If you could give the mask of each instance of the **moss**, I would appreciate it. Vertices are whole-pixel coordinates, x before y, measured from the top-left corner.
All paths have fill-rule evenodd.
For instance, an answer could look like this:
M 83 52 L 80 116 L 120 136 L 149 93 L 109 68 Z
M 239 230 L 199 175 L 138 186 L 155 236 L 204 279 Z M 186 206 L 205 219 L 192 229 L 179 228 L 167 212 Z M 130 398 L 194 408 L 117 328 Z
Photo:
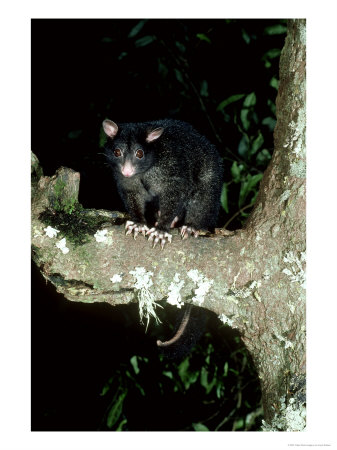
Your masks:
M 78 248 L 76 253 L 78 257 L 81 261 L 81 264 L 86 266 L 90 264 L 92 260 L 92 256 L 90 252 L 87 247 L 88 246 L 82 246 Z
M 31 153 L 31 172 L 32 180 L 36 180 L 36 181 L 42 177 L 43 175 L 43 171 L 39 163 L 39 161 L 35 154 L 32 151 Z
M 104 289 L 104 285 L 103 287 L 101 280 L 98 280 L 94 281 L 93 285 L 93 289 L 98 290 L 102 290 Z
M 72 196 L 70 196 L 66 193 L 65 189 L 67 185 L 65 181 L 61 177 L 57 179 L 57 180 L 54 186 L 52 199 L 51 203 L 54 210 L 59 212 L 63 212 L 67 214 L 72 214 L 77 207 L 78 203 L 77 197 L 77 193 Z
M 68 209 L 64 210 L 56 211 L 49 209 L 45 210 L 40 214 L 39 218 L 44 224 L 49 225 L 57 229 L 72 243 L 76 246 L 85 244 L 89 239 L 89 235 L 93 234 L 106 222 L 106 218 L 98 216 L 95 217 L 87 215 L 82 206 L 78 203 L 72 205 L 69 203 Z
M 38 260 L 42 255 L 41 254 L 41 252 L 40 248 L 33 244 L 32 243 L 31 249 L 33 257 L 35 256 Z

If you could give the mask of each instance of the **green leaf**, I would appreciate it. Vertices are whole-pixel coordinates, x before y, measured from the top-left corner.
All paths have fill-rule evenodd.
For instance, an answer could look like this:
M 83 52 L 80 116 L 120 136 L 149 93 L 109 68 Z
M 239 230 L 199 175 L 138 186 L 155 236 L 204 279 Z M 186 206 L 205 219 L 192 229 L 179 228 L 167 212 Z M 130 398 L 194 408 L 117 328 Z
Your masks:
M 135 46 L 138 47 L 143 47 L 148 45 L 152 43 L 156 38 L 155 36 L 148 35 L 141 38 L 136 41 L 135 42 Z
M 127 423 L 127 419 L 123 419 L 119 424 L 117 428 L 116 427 L 116 431 L 123 431 L 123 426 Z
M 229 365 L 227 361 L 226 361 L 224 365 L 224 376 L 227 377 L 228 373 L 228 371 Z
M 142 396 L 145 396 L 146 395 L 144 390 L 140 384 L 136 382 L 135 385 L 140 392 Z
M 260 149 L 264 142 L 264 138 L 260 131 L 257 137 L 254 141 L 253 140 L 251 151 L 251 152 L 249 153 L 254 154 Z
M 209 386 L 208 379 L 208 372 L 206 368 L 204 367 L 201 368 L 200 380 L 200 384 L 207 390 L 208 384 Z
M 230 104 L 235 102 L 245 97 L 245 94 L 236 94 L 229 97 L 221 102 L 216 109 L 216 111 L 221 111 L 227 106 Z
M 274 101 L 270 99 L 268 99 L 267 102 L 268 106 L 273 114 L 276 115 L 276 106 Z
M 242 28 L 241 30 L 242 34 L 242 37 L 246 43 L 247 44 L 249 44 L 251 40 L 250 36 L 249 35 L 246 31 L 246 30 Z
M 219 400 L 222 396 L 223 391 L 222 389 L 222 385 L 220 382 L 217 386 L 216 391 L 216 395 Z
M 269 50 L 262 56 L 262 60 L 264 61 L 272 59 L 277 58 L 280 56 L 281 52 L 282 51 L 278 48 L 274 48 Z
M 161 74 L 165 79 L 168 73 L 168 69 L 166 65 L 161 62 L 161 60 L 158 60 L 158 73 Z
M 263 149 L 257 154 L 256 159 L 256 161 L 258 165 L 264 165 L 268 162 L 270 161 L 271 157 L 270 153 L 267 149 Z
M 239 419 L 235 420 L 232 428 L 233 431 L 240 429 L 244 427 L 244 419 L 240 418 L 242 419 Z
M 132 38 L 136 36 L 141 30 L 147 21 L 147 19 L 142 19 L 144 20 L 140 20 L 131 30 L 128 35 L 128 38 Z
M 273 78 L 271 79 L 269 85 L 270 83 L 270 87 L 271 86 L 277 90 L 278 90 L 279 82 L 275 77 L 271 77 Z
M 122 412 L 123 407 L 123 403 L 126 396 L 126 392 L 123 392 L 122 394 L 118 396 L 117 400 L 112 406 L 108 414 L 107 419 L 107 426 L 110 430 L 118 420 Z
M 276 120 L 272 117 L 267 117 L 262 120 L 262 124 L 267 126 L 269 129 L 269 131 L 273 131 L 275 127 L 276 123 Z
M 227 183 L 223 183 L 221 195 L 221 197 L 220 199 L 222 207 L 226 213 L 229 213 L 228 202 L 228 192 Z
M 207 353 L 209 357 L 212 353 L 214 353 L 214 348 L 212 344 L 210 343 L 209 342 L 207 349 Z
M 272 35 L 283 34 L 287 32 L 287 27 L 284 25 L 280 24 L 276 24 L 265 28 L 264 30 L 265 34 Z
M 200 95 L 204 97 L 208 97 L 208 84 L 206 80 L 203 80 L 201 83 Z
M 176 78 L 180 83 L 184 84 L 184 80 L 182 74 L 179 70 L 175 68 L 174 70 Z
M 122 51 L 118 57 L 119 62 L 120 61 L 125 57 L 127 56 L 127 52 L 123 51 L 123 53 Z
M 183 383 L 186 390 L 189 389 L 190 385 L 196 382 L 198 378 L 199 374 L 199 372 L 198 371 L 192 372 L 189 370 L 189 367 L 190 363 L 188 358 L 187 358 L 181 362 L 178 367 L 178 373 Z
M 239 143 L 238 147 L 238 151 L 239 155 L 244 157 L 247 155 L 249 148 L 249 140 L 247 136 L 245 135 L 243 135 Z
M 209 374 L 206 368 L 204 367 L 201 368 L 200 380 L 200 384 L 204 387 L 206 391 L 206 395 L 208 395 L 216 384 L 216 379 L 215 375 L 210 383 L 208 380 L 208 376 Z
M 253 93 L 248 94 L 245 99 L 243 104 L 245 108 L 246 107 L 250 107 L 255 105 L 256 103 L 256 97 L 255 92 L 251 92 Z
M 248 175 L 245 181 L 242 182 L 240 190 L 239 199 L 239 208 L 241 208 L 244 204 L 247 197 L 253 190 L 255 186 L 259 183 L 262 178 L 262 173 L 260 173 L 253 176 L 249 174 Z
M 190 359 L 186 358 L 179 364 L 178 369 L 178 373 L 180 377 L 183 381 L 188 377 L 189 360 Z
M 247 179 L 241 183 L 241 186 L 239 196 L 239 200 L 238 205 L 240 209 L 243 206 L 249 192 L 248 185 L 249 185 L 249 181 Z
M 107 384 L 109 383 L 105 384 L 100 394 L 98 395 L 102 396 L 106 395 L 106 394 L 110 389 L 111 388 L 109 384 Z
M 249 109 L 243 108 L 240 113 L 241 123 L 242 121 L 243 126 L 246 131 L 248 130 L 250 125 L 250 121 L 248 117 Z M 244 139 L 247 136 L 243 136 Z M 246 139 L 247 141 L 247 138 Z
M 192 425 L 195 431 L 209 431 L 209 429 L 204 425 L 200 423 L 193 423 Z
M 195 36 L 202 41 L 205 41 L 209 43 L 210 45 L 211 43 L 211 41 L 209 37 L 202 33 L 198 34 Z
M 164 371 L 162 372 L 164 376 L 166 376 L 171 379 L 173 380 L 174 379 L 172 371 Z
M 99 140 L 98 144 L 100 148 L 104 147 L 105 144 L 107 140 L 107 136 L 106 136 L 104 131 L 102 126 L 101 129 L 99 133 Z
M 234 182 L 236 183 L 240 182 L 241 178 L 241 172 L 243 168 L 243 165 L 240 164 L 239 166 L 237 163 L 237 161 L 234 161 L 231 168 L 231 174 Z
M 137 374 L 141 371 L 140 370 L 138 366 L 137 356 L 136 355 L 134 356 L 130 359 L 130 361 L 136 374 Z
M 214 376 L 211 383 L 209 385 L 206 391 L 206 395 L 208 395 L 212 390 L 215 385 L 216 385 L 217 381 L 216 377 Z
M 186 49 L 185 45 L 178 41 L 176 41 L 175 44 L 176 46 L 179 50 L 180 51 L 183 53 L 187 52 L 186 51 Z

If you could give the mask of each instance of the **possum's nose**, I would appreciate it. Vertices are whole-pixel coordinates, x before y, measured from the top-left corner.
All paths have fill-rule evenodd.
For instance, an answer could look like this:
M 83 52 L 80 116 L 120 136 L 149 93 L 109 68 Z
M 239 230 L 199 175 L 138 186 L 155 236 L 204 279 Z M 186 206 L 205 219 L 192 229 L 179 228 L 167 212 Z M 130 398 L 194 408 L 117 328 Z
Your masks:
M 130 162 L 126 162 L 122 167 L 121 170 L 122 174 L 126 177 L 130 177 L 135 174 L 135 168 Z

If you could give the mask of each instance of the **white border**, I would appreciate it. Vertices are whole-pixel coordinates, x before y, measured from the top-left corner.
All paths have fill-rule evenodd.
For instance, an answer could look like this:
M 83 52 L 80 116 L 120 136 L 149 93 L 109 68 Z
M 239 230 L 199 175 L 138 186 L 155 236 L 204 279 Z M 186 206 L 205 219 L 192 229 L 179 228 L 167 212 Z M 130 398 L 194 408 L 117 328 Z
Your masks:
M 283 449 L 290 446 L 325 445 L 336 448 L 336 296 L 336 196 L 336 80 L 336 1 L 322 0 L 318 3 L 302 0 L 221 2 L 209 0 L 205 2 L 173 0 L 165 3 L 165 9 L 157 7 L 159 2 L 70 1 L 49 2 L 24 0 L 1 3 L 0 19 L 1 45 L 1 151 L 1 237 L 6 249 L 3 253 L 0 326 L 1 363 L 0 396 L 0 447 L 6 450 L 102 449 L 143 447 L 160 449 L 217 447 L 227 449 Z M 30 73 L 30 18 L 82 18 L 162 18 L 257 18 L 290 17 L 307 18 L 308 32 L 308 238 L 308 310 L 309 316 L 308 357 L 308 379 L 309 395 L 308 402 L 309 430 L 304 433 L 164 433 L 52 433 L 30 432 L 30 279 L 29 264 L 30 258 L 29 213 Z

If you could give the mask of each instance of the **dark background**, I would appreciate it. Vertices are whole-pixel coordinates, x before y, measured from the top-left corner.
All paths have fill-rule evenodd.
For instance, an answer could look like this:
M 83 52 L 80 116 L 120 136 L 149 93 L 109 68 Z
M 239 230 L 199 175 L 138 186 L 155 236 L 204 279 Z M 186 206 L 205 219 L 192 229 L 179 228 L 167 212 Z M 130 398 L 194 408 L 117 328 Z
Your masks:
M 222 226 L 229 221 L 232 229 L 242 226 L 258 191 L 258 182 L 272 154 L 279 57 L 285 38 L 285 20 L 185 20 L 167 19 L 135 20 L 40 20 L 32 20 L 32 149 L 39 159 L 45 175 L 53 175 L 60 166 L 70 167 L 81 174 L 80 201 L 85 208 L 123 209 L 101 152 L 103 141 L 100 124 L 107 117 L 117 122 L 143 121 L 168 117 L 188 121 L 218 147 L 225 164 L 223 206 L 218 225 Z M 207 367 L 209 373 L 215 373 L 220 394 L 214 395 L 215 388 L 207 393 L 206 381 L 195 382 L 191 388 L 179 380 L 179 362 L 163 360 L 158 354 L 155 340 L 169 334 L 175 319 L 175 312 L 168 308 L 161 315 L 165 325 L 160 328 L 151 323 L 147 335 L 140 324 L 136 305 L 112 308 L 108 305 L 71 303 L 55 293 L 51 285 L 47 286 L 34 265 L 32 271 L 32 430 L 81 430 L 114 429 L 124 420 L 123 430 L 194 430 L 192 423 L 202 423 L 210 429 L 246 429 L 245 415 L 259 407 L 259 388 L 253 366 L 237 335 L 221 324 L 212 314 L 208 315 L 205 333 L 189 361 L 197 367 Z M 115 425 L 107 426 L 107 416 L 118 399 L 122 398 L 122 411 L 115 412 L 117 419 Z M 226 386 L 220 385 L 224 377 L 217 369 L 227 362 L 232 369 L 226 372 Z M 141 372 L 136 373 L 129 359 L 137 354 Z M 109 385 L 104 396 L 99 396 L 108 379 Z M 173 379 L 163 375 L 164 370 L 173 372 Z M 225 417 L 231 418 L 220 426 Z M 238 405 L 239 396 L 245 399 Z

